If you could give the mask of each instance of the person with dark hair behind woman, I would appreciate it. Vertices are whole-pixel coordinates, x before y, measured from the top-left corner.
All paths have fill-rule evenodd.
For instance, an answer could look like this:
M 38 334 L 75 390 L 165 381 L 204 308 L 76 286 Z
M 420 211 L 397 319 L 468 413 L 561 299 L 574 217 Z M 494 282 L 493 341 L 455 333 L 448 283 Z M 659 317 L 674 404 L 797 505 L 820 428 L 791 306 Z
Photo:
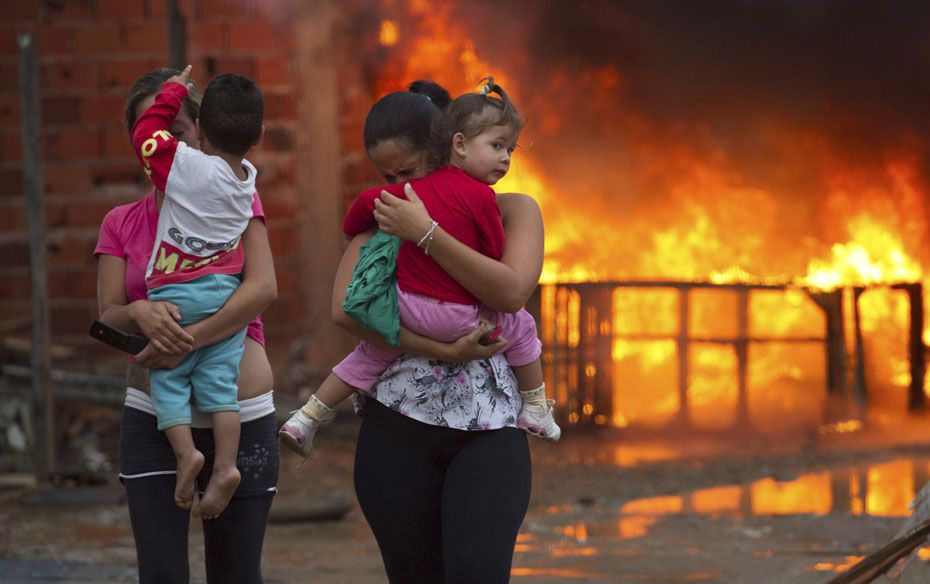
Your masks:
M 187 584 L 191 579 L 188 555 L 189 512 L 175 505 L 176 461 L 164 432 L 159 431 L 150 393 L 149 370 L 172 368 L 192 350 L 222 339 L 247 326 L 243 353 L 239 364 L 238 397 L 240 424 L 239 449 L 246 453 L 236 460 L 242 479 L 224 512 L 217 519 L 202 521 L 207 583 L 259 584 L 261 580 L 261 556 L 266 525 L 277 484 L 279 461 L 272 387 L 274 377 L 265 351 L 261 313 L 276 297 L 275 274 L 261 202 L 256 192 L 252 204 L 252 217 L 241 238 L 245 256 L 240 285 L 216 314 L 182 328 L 177 307 L 169 302 L 147 300 L 144 276 L 155 243 L 158 217 L 164 194 L 155 188 L 142 199 L 113 208 L 103 220 L 95 253 L 98 259 L 97 297 L 101 320 L 124 330 L 140 330 L 150 342 L 128 365 L 126 397 L 122 413 L 119 456 L 120 479 L 125 489 L 137 556 L 139 580 L 142 584 Z M 141 76 L 131 87 L 124 111 L 127 128 L 132 128 L 140 115 L 151 105 L 162 84 L 181 71 L 161 68 Z M 196 88 L 192 86 L 175 118 L 168 123 L 168 134 L 194 148 L 200 147 L 196 127 L 201 105 Z M 203 490 L 211 477 L 215 449 L 209 415 L 192 410 L 193 441 L 207 460 L 197 479 L 198 490 Z
M 377 540 L 390 583 L 496 584 L 509 581 L 515 541 L 530 498 L 531 466 L 526 436 L 516 425 L 522 402 L 515 380 L 504 356 L 495 353 L 506 347 L 506 339 L 484 347 L 477 340 L 489 328 L 485 325 L 438 352 L 412 349 L 391 364 L 361 403 L 362 422 L 356 451 L 355 486 L 360 506 Z M 501 194 L 497 195 L 508 245 L 499 261 L 484 255 L 437 228 L 430 249 L 430 256 L 465 289 L 494 310 L 517 312 L 534 289 L 542 269 L 543 245 L 542 221 L 538 205 L 527 195 Z M 421 121 L 442 113 L 431 100 L 398 91 L 387 96 L 373 108 L 366 123 L 365 144 L 370 160 L 390 184 L 424 177 L 431 170 L 428 126 Z M 432 220 L 422 203 L 387 196 L 389 206 L 375 201 L 380 229 L 406 241 L 419 242 Z M 334 282 L 333 315 L 339 325 L 362 340 L 379 343 L 379 336 L 347 316 L 342 308 L 347 286 L 367 233 L 353 238 L 344 254 Z M 409 134 L 411 127 L 419 127 L 419 133 Z

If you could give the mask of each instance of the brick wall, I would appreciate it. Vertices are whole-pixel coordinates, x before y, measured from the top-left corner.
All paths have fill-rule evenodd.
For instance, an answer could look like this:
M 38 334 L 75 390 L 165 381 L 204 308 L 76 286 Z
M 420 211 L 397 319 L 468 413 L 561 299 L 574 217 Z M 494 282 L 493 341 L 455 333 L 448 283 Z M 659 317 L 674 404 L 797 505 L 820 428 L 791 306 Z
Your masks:
M 142 73 L 167 64 L 169 47 L 165 0 L 4 0 L 0 5 L 0 183 L 0 336 L 29 336 L 30 317 L 28 258 L 23 202 L 16 49 L 16 35 L 27 31 L 36 34 L 40 63 L 40 86 L 48 248 L 52 342 L 100 350 L 85 334 L 96 314 L 95 289 L 96 266 L 92 254 L 102 216 L 113 206 L 139 198 L 148 190 L 129 147 L 127 134 L 121 120 L 123 101 L 130 84 Z M 236 72 L 258 80 L 266 99 L 266 139 L 250 157 L 260 170 L 258 187 L 267 213 L 270 238 L 278 275 L 279 299 L 266 313 L 271 358 L 278 364 L 285 358 L 287 344 L 300 332 L 294 320 L 304 297 L 299 285 L 299 197 L 295 191 L 295 131 L 296 127 L 294 41 L 290 20 L 294 10 L 291 0 L 181 0 L 181 8 L 187 19 L 189 60 L 200 83 L 221 72 Z

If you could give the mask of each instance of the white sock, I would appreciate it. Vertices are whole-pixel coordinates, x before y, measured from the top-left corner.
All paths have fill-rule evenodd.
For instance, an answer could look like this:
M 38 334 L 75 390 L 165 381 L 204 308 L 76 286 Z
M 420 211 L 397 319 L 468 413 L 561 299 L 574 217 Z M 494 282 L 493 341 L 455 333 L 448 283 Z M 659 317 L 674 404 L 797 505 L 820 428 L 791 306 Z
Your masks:
M 529 403 L 539 403 L 546 404 L 546 396 L 545 391 L 546 387 L 544 383 L 537 388 L 525 391 L 520 391 L 523 401 Z
M 324 422 L 333 418 L 335 414 L 335 411 L 320 400 L 319 400 L 314 393 L 309 399 L 305 405 L 300 409 L 306 416 L 319 422 Z

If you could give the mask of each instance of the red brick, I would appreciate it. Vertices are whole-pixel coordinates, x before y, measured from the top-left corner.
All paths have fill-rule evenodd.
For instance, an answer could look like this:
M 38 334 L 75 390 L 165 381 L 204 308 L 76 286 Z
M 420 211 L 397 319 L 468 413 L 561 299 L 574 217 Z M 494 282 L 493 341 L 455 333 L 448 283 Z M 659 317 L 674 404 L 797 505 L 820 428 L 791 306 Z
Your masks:
M 19 161 L 22 156 L 21 134 L 19 130 L 7 131 L 0 133 L 0 161 L 7 162 Z
M 300 212 L 300 208 L 292 195 L 293 189 L 280 190 L 274 191 L 266 188 L 261 194 L 261 202 L 267 219 L 293 218 L 298 216 Z M 281 195 L 276 195 L 275 192 L 281 192 Z
M 229 73 L 238 74 L 254 80 L 256 68 L 254 59 L 242 57 L 218 57 L 205 59 L 205 78 L 211 78 L 217 75 Z
M 16 31 L 12 28 L 2 28 L 0 31 L 0 55 L 4 55 L 11 56 L 16 55 L 18 50 L 17 45 L 17 36 Z
M 80 204 L 71 204 L 65 210 L 67 218 L 67 227 L 72 228 L 82 228 L 95 227 L 99 226 L 105 215 L 114 206 L 109 203 L 84 203 Z
M 90 20 L 94 18 L 94 13 L 93 0 L 43 0 L 46 7 L 46 15 L 48 19 L 53 21 L 60 20 Z
M 95 54 L 119 52 L 121 48 L 121 33 L 119 27 L 114 25 L 107 25 L 103 26 L 76 29 L 74 35 L 74 48 L 76 53 L 81 54 Z
M 141 18 L 145 16 L 146 9 L 144 0 L 96 0 L 97 6 L 97 15 L 99 20 L 117 20 L 133 18 Z
M 66 216 L 65 212 L 66 204 L 46 204 L 45 209 L 45 222 L 48 230 L 65 227 L 66 225 Z
M 40 3 L 35 0 L 4 0 L 0 13 L 0 19 L 5 22 L 12 21 L 39 21 L 39 13 Z
M 340 128 L 342 140 L 342 147 L 344 152 L 359 151 L 365 152 L 363 132 L 364 128 L 363 117 L 355 118 L 350 122 L 341 124 Z
M 276 85 L 281 86 L 289 86 L 291 81 L 290 66 L 289 60 L 284 58 L 276 57 L 274 58 L 258 59 L 258 68 L 257 83 L 263 88 Z
M 125 97 L 121 95 L 113 95 L 109 96 L 103 96 L 87 97 L 80 100 L 80 121 L 84 123 L 103 123 L 118 122 L 122 119 Z
M 266 164 L 259 157 L 252 162 L 255 163 L 258 171 L 257 183 L 257 187 L 260 193 L 267 189 L 271 190 L 277 187 L 289 187 L 295 185 L 295 171 L 293 159 L 286 161 L 278 161 L 274 164 Z
M 51 92 L 64 92 L 99 88 L 99 65 L 95 62 L 72 62 L 70 63 L 55 63 L 43 66 L 41 72 L 41 89 Z
M 222 52 L 228 49 L 226 24 L 222 22 L 197 22 L 193 23 L 188 23 L 188 47 L 192 53 Z
M 345 164 L 343 168 L 343 183 L 347 185 L 356 185 L 368 183 L 379 180 L 379 176 L 368 159 L 366 158 L 351 163 Z
M 41 118 L 43 125 L 51 125 L 72 124 L 78 121 L 80 110 L 80 99 L 75 97 L 51 97 L 42 99 L 42 103 Z
M 0 128 L 20 128 L 20 106 L 18 96 L 14 95 L 0 96 Z
M 274 152 L 287 152 L 294 150 L 294 139 L 293 134 L 290 129 L 282 127 L 271 127 L 266 129 L 264 136 L 259 146 L 259 151 Z
M 48 264 L 50 268 L 71 267 L 87 263 L 91 260 L 96 242 L 90 239 L 73 237 L 65 232 L 64 236 L 60 235 L 49 237 L 48 250 Z
M 179 12 L 189 21 L 202 16 L 202 4 L 200 0 L 179 0 Z M 148 0 L 148 15 L 152 17 L 167 17 L 167 0 Z
M 28 259 L 29 255 L 28 244 L 24 241 L 19 241 L 15 242 L 9 241 L 0 243 L 0 268 L 4 268 L 19 267 L 28 265 Z
M 233 21 L 228 24 L 230 50 L 234 51 L 253 50 L 260 50 L 269 51 L 276 48 L 276 29 L 271 23 L 261 20 L 247 20 L 243 21 Z
M 127 130 L 122 127 L 109 127 L 103 130 L 101 140 L 102 155 L 105 157 L 111 157 L 132 156 L 132 151 Z
M 111 161 L 103 164 L 99 164 L 93 169 L 92 176 L 93 183 L 98 186 L 105 185 L 127 184 L 136 185 L 144 184 L 145 180 L 144 175 L 138 162 L 135 158 L 128 158 L 123 161 Z
M 18 65 L 16 61 L 10 61 L 6 62 L 0 62 L 0 91 L 5 91 L 14 92 L 18 91 Z
M 68 28 L 60 27 L 42 27 L 36 34 L 38 51 L 41 56 L 67 54 L 71 53 L 73 46 L 73 30 Z
M 81 159 L 96 158 L 100 152 L 100 135 L 98 131 L 93 131 L 70 129 L 66 129 L 47 133 L 45 137 L 44 155 L 48 160 L 65 159 Z
M 291 120 L 296 119 L 296 110 L 292 93 L 281 94 L 265 93 L 264 95 L 264 119 L 268 121 L 281 120 Z
M 127 26 L 126 31 L 126 50 L 130 51 L 149 52 L 167 53 L 169 46 L 167 24 L 158 24 L 156 25 L 147 25 Z
M 93 187 L 92 173 L 90 168 L 85 164 L 61 163 L 49 162 L 44 165 L 44 175 L 47 194 L 76 194 L 89 192 Z
M 254 0 L 203 0 L 202 9 L 202 13 L 204 17 L 211 18 L 222 16 L 241 17 L 245 17 L 254 15 Z
M 28 300 L 31 296 L 31 280 L 29 274 L 13 274 L 0 277 L 0 298 L 4 298 L 5 301 L 12 300 Z
M 0 209 L 0 232 L 4 233 L 19 232 L 25 232 L 26 228 L 26 223 L 25 208 L 20 204 L 14 205 L 3 205 Z
M 68 334 L 72 334 L 76 331 L 81 331 L 85 334 L 91 323 L 97 316 L 95 306 L 88 303 L 84 306 L 69 304 L 65 306 L 55 306 L 51 308 L 49 317 L 51 334 L 55 335 Z
M 22 195 L 23 191 L 23 178 L 21 169 L 17 168 L 8 168 L 4 169 L 0 169 L 0 185 L 4 185 L 0 190 L 0 197 L 18 197 Z
M 94 299 L 96 294 L 96 272 L 92 270 L 70 270 L 66 271 L 50 271 L 48 275 L 48 283 L 51 299 Z
M 123 88 L 128 90 L 137 79 L 144 74 L 152 70 L 149 61 L 136 59 L 137 60 L 108 60 L 103 62 L 101 80 L 101 87 L 105 89 Z

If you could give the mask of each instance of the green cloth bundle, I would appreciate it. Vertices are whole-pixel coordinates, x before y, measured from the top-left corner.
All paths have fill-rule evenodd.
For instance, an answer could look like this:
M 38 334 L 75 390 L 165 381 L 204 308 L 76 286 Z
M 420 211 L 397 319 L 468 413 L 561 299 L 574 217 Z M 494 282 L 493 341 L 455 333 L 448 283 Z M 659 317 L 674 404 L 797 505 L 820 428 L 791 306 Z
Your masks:
M 347 288 L 343 308 L 346 314 L 364 326 L 381 334 L 392 348 L 399 345 L 400 327 L 400 316 L 396 286 L 396 264 L 400 242 L 399 238 L 378 231 L 372 238 L 361 246 L 360 257 L 353 270 L 352 278 Z

